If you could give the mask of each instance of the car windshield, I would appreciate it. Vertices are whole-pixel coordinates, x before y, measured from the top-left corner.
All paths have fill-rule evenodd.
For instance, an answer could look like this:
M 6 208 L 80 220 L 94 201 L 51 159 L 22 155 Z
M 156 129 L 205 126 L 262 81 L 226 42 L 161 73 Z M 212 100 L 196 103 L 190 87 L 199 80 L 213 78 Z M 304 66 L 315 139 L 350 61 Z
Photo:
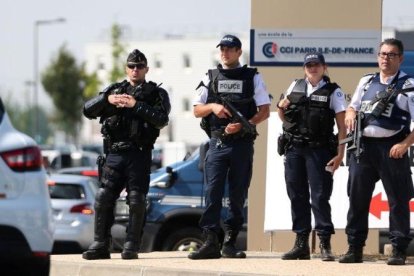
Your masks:
M 53 199 L 84 199 L 85 197 L 85 192 L 83 187 L 79 185 L 73 184 L 55 184 L 57 185 L 53 185 L 49 186 L 49 190 L 50 196 Z

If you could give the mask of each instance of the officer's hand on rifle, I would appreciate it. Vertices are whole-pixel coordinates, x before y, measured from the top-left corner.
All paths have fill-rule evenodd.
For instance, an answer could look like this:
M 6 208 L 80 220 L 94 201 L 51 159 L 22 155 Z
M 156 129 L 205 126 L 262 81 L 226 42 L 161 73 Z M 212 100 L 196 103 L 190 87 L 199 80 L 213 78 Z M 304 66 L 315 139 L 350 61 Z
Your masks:
M 355 127 L 356 119 L 356 111 L 352 108 L 348 108 L 346 109 L 345 120 L 345 124 L 348 132 L 354 131 Z
M 229 123 L 226 127 L 224 131 L 226 135 L 227 134 L 234 134 L 238 132 L 242 129 L 242 124 L 240 123 Z
M 230 111 L 226 109 L 223 105 L 215 103 L 212 103 L 212 111 L 217 117 L 222 118 L 228 118 L 232 116 Z

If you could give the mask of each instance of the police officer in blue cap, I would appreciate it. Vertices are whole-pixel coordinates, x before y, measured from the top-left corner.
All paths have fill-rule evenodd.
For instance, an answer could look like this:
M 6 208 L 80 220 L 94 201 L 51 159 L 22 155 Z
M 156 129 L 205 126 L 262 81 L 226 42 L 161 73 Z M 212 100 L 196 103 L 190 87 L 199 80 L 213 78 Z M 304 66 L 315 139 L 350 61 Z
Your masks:
M 101 129 L 104 139 L 104 151 L 106 155 L 106 161 L 100 162 L 100 188 L 96 195 L 94 241 L 90 246 L 88 250 L 83 253 L 83 258 L 89 260 L 110 258 L 109 246 L 111 237 L 110 233 L 114 218 L 114 208 L 116 200 L 125 187 L 127 192 L 127 203 L 129 207 L 129 220 L 124 248 L 121 254 L 122 259 L 137 259 L 146 213 L 146 197 L 149 187 L 151 160 L 153 146 L 162 128 L 167 125 L 169 120 L 170 104 L 167 92 L 152 81 L 146 82 L 145 77 L 149 69 L 145 55 L 135 48 L 128 56 L 125 70 L 129 80 L 112 84 L 97 96 L 85 103 L 83 112 L 87 118 L 92 119 L 100 117 Z
M 197 88 L 197 95 L 194 100 L 194 115 L 198 118 L 202 118 L 202 126 L 210 138 L 209 147 L 206 155 L 204 172 L 206 181 L 205 194 L 206 207 L 199 224 L 203 230 L 206 237 L 205 242 L 199 250 L 187 256 L 191 259 L 208 259 L 224 257 L 229 258 L 245 258 L 247 254 L 235 248 L 235 243 L 239 232 L 244 222 L 244 206 L 252 174 L 253 150 L 253 144 L 256 137 L 255 126 L 268 118 L 269 114 L 270 99 L 262 78 L 257 69 L 241 65 L 239 59 L 242 54 L 241 41 L 235 35 L 225 35 L 218 44 L 222 63 L 215 69 L 210 69 Z M 229 202 L 229 212 L 224 222 L 225 238 L 221 249 L 219 238 L 222 231 L 220 221 L 224 193 L 226 180 L 228 180 Z M 237 116 L 222 99 L 226 99 L 246 120 L 247 125 L 233 119 Z
M 278 104 L 278 113 L 283 122 L 283 133 L 285 161 L 285 178 L 288 195 L 291 202 L 291 211 L 293 224 L 292 229 L 296 234 L 296 240 L 293 248 L 282 256 L 282 260 L 310 259 L 309 236 L 312 229 L 311 220 L 311 210 L 315 218 L 315 229 L 320 240 L 321 257 L 323 261 L 333 261 L 334 257 L 331 251 L 331 235 L 335 233 L 331 217 L 331 208 L 329 202 L 333 187 L 333 173 L 339 167 L 344 155 L 344 145 L 338 146 L 338 140 L 346 137 L 346 128 L 344 122 L 346 103 L 344 94 L 336 83 L 332 83 L 327 75 L 327 66 L 324 56 L 319 53 L 310 53 L 305 55 L 303 68 L 305 73 L 305 78 L 296 80 L 290 85 L 283 98 Z M 338 128 L 338 137 L 334 137 L 334 130 L 335 120 Z

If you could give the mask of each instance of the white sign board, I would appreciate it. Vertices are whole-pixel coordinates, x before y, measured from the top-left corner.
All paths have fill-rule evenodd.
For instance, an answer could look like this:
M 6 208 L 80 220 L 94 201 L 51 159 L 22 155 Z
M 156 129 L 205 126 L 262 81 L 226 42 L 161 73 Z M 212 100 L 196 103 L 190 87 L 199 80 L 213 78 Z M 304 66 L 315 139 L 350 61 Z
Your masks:
M 252 29 L 250 36 L 251 40 L 250 55 L 251 59 L 250 64 L 254 66 L 302 66 L 304 57 L 306 53 L 319 52 L 324 55 L 327 63 L 331 66 L 356 66 L 360 67 L 365 66 L 377 66 L 376 59 L 377 51 L 381 38 L 381 30 L 336 30 L 292 29 Z
M 291 230 L 292 226 L 290 203 L 287 193 L 284 175 L 284 170 L 283 157 L 279 156 L 277 152 L 277 138 L 282 131 L 282 123 L 276 112 L 272 112 L 268 122 L 267 168 L 266 182 L 265 209 L 265 216 L 264 227 L 265 231 L 282 230 Z M 346 226 L 348 206 L 349 206 L 347 191 L 348 167 L 342 165 L 334 174 L 334 187 L 330 202 L 332 211 L 332 220 L 336 229 L 344 229 Z M 369 228 L 389 228 L 389 210 L 386 195 L 381 182 L 378 182 L 373 193 L 369 215 Z M 411 219 L 411 227 L 414 228 L 414 201 L 410 201 Z

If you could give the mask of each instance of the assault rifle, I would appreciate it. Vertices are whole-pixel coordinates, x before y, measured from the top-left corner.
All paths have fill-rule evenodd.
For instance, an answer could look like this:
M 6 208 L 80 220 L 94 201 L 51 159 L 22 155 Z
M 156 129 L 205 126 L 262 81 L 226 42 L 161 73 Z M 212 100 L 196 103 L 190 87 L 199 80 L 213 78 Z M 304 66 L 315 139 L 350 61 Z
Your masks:
M 364 118 L 364 114 L 362 111 L 358 111 L 356 123 L 355 128 L 352 132 L 348 134 L 348 137 L 339 141 L 339 145 L 350 143 L 347 148 L 347 151 L 355 151 L 355 155 L 357 163 L 359 163 L 361 154 L 362 154 L 363 150 L 361 147 L 361 141 L 363 128 L 362 127 L 362 123 Z
M 394 102 L 398 94 L 407 95 L 404 93 L 414 91 L 414 87 L 402 89 L 397 90 L 390 86 L 385 90 L 378 93 L 377 95 L 370 103 L 371 106 L 377 103 L 377 104 L 370 114 L 369 113 L 365 119 L 364 113 L 360 110 L 358 111 L 355 129 L 348 136 L 348 137 L 339 141 L 339 144 L 343 144 L 352 142 L 347 149 L 349 151 L 355 151 L 355 155 L 357 163 L 359 163 L 360 157 L 363 150 L 361 147 L 361 140 L 363 128 L 362 123 L 365 127 L 372 120 L 379 117 L 385 110 L 390 102 Z
M 258 135 L 257 131 L 255 126 L 249 122 L 248 121 L 234 106 L 229 100 L 225 97 L 216 96 L 230 112 L 232 116 L 232 121 L 234 122 L 241 123 L 242 127 L 242 131 L 255 137 Z

